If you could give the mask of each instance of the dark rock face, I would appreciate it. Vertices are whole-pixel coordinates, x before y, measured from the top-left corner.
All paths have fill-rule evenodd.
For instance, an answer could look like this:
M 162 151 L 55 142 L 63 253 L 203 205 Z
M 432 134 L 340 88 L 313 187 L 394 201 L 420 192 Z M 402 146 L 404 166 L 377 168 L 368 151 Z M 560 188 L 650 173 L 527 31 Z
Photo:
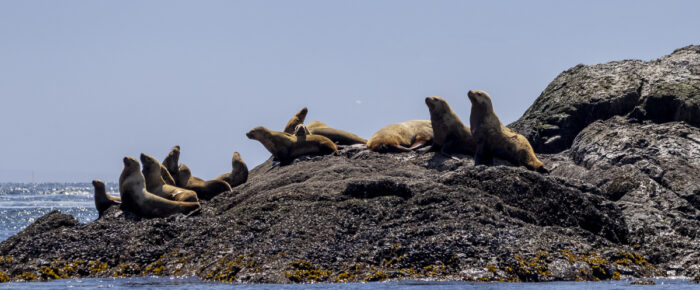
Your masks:
M 521 119 L 512 125 L 544 150 L 558 154 L 540 154 L 540 158 L 551 170 L 551 175 L 543 175 L 496 160 L 497 167 L 475 166 L 472 157 L 449 158 L 435 153 L 378 154 L 361 145 L 341 146 L 339 156 L 302 157 L 283 167 L 270 160 L 250 171 L 248 182 L 203 203 L 201 215 L 189 217 L 178 215 L 160 219 L 141 219 L 112 206 L 101 219 L 85 225 L 58 211 L 48 214 L 17 235 L 0 244 L 0 280 L 40 280 L 73 277 L 118 277 L 140 275 L 195 275 L 207 280 L 286 283 L 305 282 L 377 281 L 388 279 L 433 279 L 503 281 L 599 280 L 666 275 L 700 276 L 700 129 L 697 121 L 699 57 L 700 47 L 686 47 L 653 62 L 627 61 L 590 66 L 577 66 L 557 77 Z
M 648 62 L 633 60 L 620 61 L 590 66 L 578 65 L 560 74 L 543 92 L 521 118 L 508 126 L 529 138 L 535 152 L 546 153 L 556 153 L 567 149 L 581 130 L 597 120 L 604 120 L 614 116 L 628 116 L 640 120 L 652 120 L 657 122 L 684 121 L 695 126 L 700 126 L 700 57 L 700 46 L 689 46 L 675 51 L 670 55 Z

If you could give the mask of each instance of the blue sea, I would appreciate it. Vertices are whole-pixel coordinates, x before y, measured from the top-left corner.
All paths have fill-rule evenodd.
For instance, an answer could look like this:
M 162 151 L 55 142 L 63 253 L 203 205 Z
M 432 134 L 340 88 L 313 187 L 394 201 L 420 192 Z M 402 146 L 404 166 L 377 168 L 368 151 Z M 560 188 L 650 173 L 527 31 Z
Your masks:
M 147 277 L 137 278 L 113 278 L 67 279 L 44 282 L 18 283 L 1 283 L 0 289 L 24 289 L 103 288 L 124 289 L 128 288 L 151 289 L 191 289 L 195 288 L 218 289 L 250 289 L 254 290 L 269 289 L 337 289 L 347 290 L 354 289 L 362 290 L 377 289 L 542 289 L 632 289 L 642 287 L 646 289 L 700 289 L 700 284 L 692 284 L 686 279 L 655 279 L 656 286 L 643 286 L 631 285 L 629 280 L 594 282 L 509 283 L 436 282 L 409 281 L 364 283 L 330 284 L 296 284 L 288 285 L 266 284 L 227 284 L 203 281 L 195 277 L 179 278 Z M 97 213 L 94 207 L 92 184 L 69 184 L 53 183 L 31 184 L 0 183 L 0 242 L 17 233 L 48 212 L 56 210 L 72 215 L 83 223 L 89 223 L 97 218 Z M 118 188 L 116 184 L 107 184 L 108 194 L 118 195 Z

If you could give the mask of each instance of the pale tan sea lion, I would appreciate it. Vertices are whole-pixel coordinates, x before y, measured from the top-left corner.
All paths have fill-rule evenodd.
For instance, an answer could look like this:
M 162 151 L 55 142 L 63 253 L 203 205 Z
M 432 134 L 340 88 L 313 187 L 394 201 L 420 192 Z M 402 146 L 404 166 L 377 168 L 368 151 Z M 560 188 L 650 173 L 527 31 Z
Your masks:
M 178 184 L 185 184 L 184 188 L 195 191 L 199 199 L 209 200 L 219 194 L 231 190 L 230 186 L 227 182 L 220 180 L 213 180 L 205 181 L 200 178 L 192 176 L 191 170 L 184 164 L 180 164 L 179 167 L 177 180 Z
M 142 153 L 140 157 L 141 161 L 143 164 L 143 174 L 146 179 L 146 186 L 148 191 L 161 197 L 172 200 L 179 201 L 189 201 L 194 202 L 198 201 L 197 194 L 195 191 L 190 190 L 179 187 L 173 185 L 165 184 L 161 174 L 161 164 L 153 157 Z
M 370 150 L 380 152 L 396 151 L 401 152 L 407 152 L 432 143 L 433 137 L 433 131 L 431 121 L 427 120 L 412 120 L 386 126 L 375 133 L 371 136 L 367 143 Z
M 111 205 L 117 205 L 121 204 L 121 199 L 118 197 L 114 197 L 107 194 L 106 191 L 104 182 L 97 180 L 93 180 L 92 183 L 94 187 L 94 195 L 95 205 L 100 218 L 103 214 Z
M 531 170 L 546 173 L 550 171 L 544 165 L 536 156 L 528 140 L 523 136 L 503 125 L 494 111 L 490 97 L 486 92 L 478 90 L 474 91 L 470 90 L 467 95 L 472 104 L 470 119 L 471 131 L 476 141 L 475 163 L 489 165 L 493 164 L 493 157 L 494 155 L 510 162 L 517 166 L 524 166 Z
M 124 168 L 120 176 L 119 183 L 120 196 L 122 202 L 120 206 L 122 210 L 131 212 L 141 217 L 147 218 L 164 217 L 178 213 L 191 214 L 200 210 L 200 206 L 199 202 L 188 202 L 174 201 L 166 199 L 151 193 L 146 190 L 146 181 L 144 176 L 140 170 L 139 162 L 135 159 L 130 157 L 123 158 Z
M 303 155 L 322 155 L 334 153 L 338 153 L 336 144 L 326 137 L 316 135 L 296 136 L 288 133 L 273 131 L 261 126 L 249 131 L 246 135 L 249 139 L 257 140 L 262 143 L 269 152 L 283 165 L 289 164 L 297 157 Z
M 249 171 L 246 164 L 242 159 L 238 152 L 234 152 L 232 159 L 232 171 L 221 175 L 214 179 L 221 180 L 226 182 L 233 188 L 237 186 L 246 182 L 248 178 Z
M 430 112 L 432 128 L 434 133 L 433 144 L 433 149 L 437 149 L 444 154 L 448 155 L 453 153 L 473 155 L 476 149 L 476 142 L 470 131 L 469 127 L 465 126 L 443 98 L 436 96 L 425 98 L 425 100 Z
M 308 129 L 325 128 L 330 128 L 328 125 L 323 122 L 319 121 L 313 121 L 305 125 Z
M 288 122 L 283 131 L 284 132 L 289 134 L 293 134 L 295 129 L 297 125 L 302 124 L 303 124 L 307 114 L 308 110 L 305 106 L 291 118 Z

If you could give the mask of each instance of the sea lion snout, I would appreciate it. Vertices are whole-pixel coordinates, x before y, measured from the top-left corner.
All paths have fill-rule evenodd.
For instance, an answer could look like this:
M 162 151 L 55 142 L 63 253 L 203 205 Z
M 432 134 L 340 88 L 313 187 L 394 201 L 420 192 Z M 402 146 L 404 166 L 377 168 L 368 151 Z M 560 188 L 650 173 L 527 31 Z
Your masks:
M 434 97 L 427 97 L 425 100 L 426 105 L 430 107 L 430 108 L 434 107 Z
M 473 102 L 475 101 L 475 92 L 473 90 L 469 90 L 467 96 L 468 94 L 468 98 Z

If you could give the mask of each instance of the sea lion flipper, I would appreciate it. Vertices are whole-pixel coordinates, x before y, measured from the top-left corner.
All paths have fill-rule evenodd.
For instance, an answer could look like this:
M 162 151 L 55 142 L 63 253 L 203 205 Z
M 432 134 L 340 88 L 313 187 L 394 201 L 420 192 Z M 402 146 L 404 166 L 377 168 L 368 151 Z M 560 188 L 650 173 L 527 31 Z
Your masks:
M 443 145 L 438 153 L 442 155 L 447 158 L 449 158 L 454 160 L 458 160 L 460 159 L 456 157 L 449 153 L 447 152 L 451 152 L 448 146 L 448 144 L 450 144 L 453 142 L 447 142 L 444 146 Z
M 416 140 L 411 146 L 411 147 L 407 149 L 411 150 L 411 151 L 419 149 L 430 145 L 430 143 L 426 140 Z
M 428 145 L 424 147 L 416 150 L 414 151 L 421 153 L 425 153 L 438 150 L 435 147 L 434 149 L 434 145 Z
M 408 148 L 401 145 L 395 144 L 387 144 L 385 148 L 386 148 L 385 152 L 408 152 L 412 151 L 411 148 Z
M 200 206 L 185 215 L 187 217 L 197 216 L 201 214 L 202 210 L 201 206 Z

